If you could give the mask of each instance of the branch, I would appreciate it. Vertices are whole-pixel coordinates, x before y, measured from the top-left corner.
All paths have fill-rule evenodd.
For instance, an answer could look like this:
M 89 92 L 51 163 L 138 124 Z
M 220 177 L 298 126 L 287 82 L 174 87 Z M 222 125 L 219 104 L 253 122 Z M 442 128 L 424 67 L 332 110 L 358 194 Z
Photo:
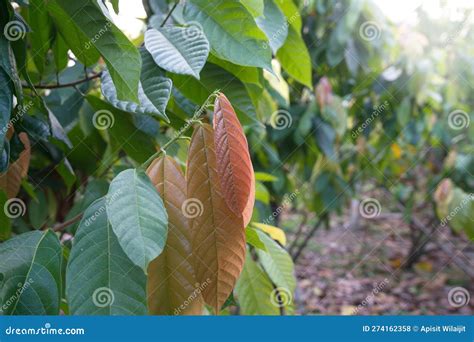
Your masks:
M 87 82 L 96 78 L 99 78 L 102 74 L 102 72 L 97 72 L 99 73 L 93 74 L 82 79 L 67 83 L 57 84 L 43 85 L 41 84 L 33 85 L 34 88 L 41 89 L 54 89 L 70 87 L 74 87 L 77 85 Z M 31 89 L 32 88 L 29 84 L 23 83 L 22 82 L 22 87 Z
M 56 224 L 56 225 L 52 227 L 52 230 L 56 232 L 64 230 L 67 227 L 77 222 L 82 218 L 84 213 L 81 213 L 66 221 L 62 223 Z

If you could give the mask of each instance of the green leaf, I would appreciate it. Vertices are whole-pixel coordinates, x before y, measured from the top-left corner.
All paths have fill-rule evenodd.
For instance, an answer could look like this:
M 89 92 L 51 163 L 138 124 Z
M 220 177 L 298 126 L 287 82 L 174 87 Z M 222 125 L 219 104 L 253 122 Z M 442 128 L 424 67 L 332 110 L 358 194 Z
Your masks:
M 288 32 L 288 36 L 283 46 L 277 51 L 277 57 L 283 67 L 289 75 L 302 84 L 312 88 L 312 68 L 311 59 L 304 41 L 291 25 Z
M 83 54 L 82 51 L 86 50 L 94 49 L 100 53 L 106 63 L 116 89 L 118 100 L 124 100 L 138 102 L 138 89 L 141 67 L 141 60 L 140 55 L 137 49 L 128 39 L 102 12 L 97 3 L 91 0 L 82 1 L 58 0 L 48 2 L 48 6 L 53 15 L 63 37 L 70 45 L 74 53 L 79 49 L 79 54 Z M 67 23 L 60 23 L 63 21 Z
M 45 222 L 48 216 L 48 205 L 46 197 L 44 191 L 40 191 L 36 193 L 36 200 L 31 200 L 28 207 L 28 216 L 31 224 L 35 229 L 39 229 Z
M 145 94 L 157 109 L 164 117 L 166 121 L 169 121 L 166 115 L 166 108 L 171 95 L 172 85 L 171 79 L 167 78 L 164 71 L 157 66 L 154 61 L 152 56 L 147 51 L 145 48 L 141 48 L 140 51 L 142 59 L 141 83 Z
M 34 63 L 40 74 L 43 74 L 46 62 L 46 56 L 51 43 L 51 39 L 52 23 L 45 6 L 43 0 L 30 0 L 30 5 L 28 8 L 28 21 L 31 31 L 29 35 L 29 39 L 31 46 L 31 54 L 33 57 Z
M 256 114 L 254 105 L 246 89 L 243 85 L 241 81 L 236 78 L 225 70 L 211 63 L 207 63 L 201 73 L 201 78 L 200 82 L 189 76 L 179 75 L 172 75 L 173 82 L 180 92 L 195 103 L 203 103 L 212 92 L 219 89 L 227 96 L 237 113 L 242 124 L 253 124 L 257 123 L 255 118 Z
M 240 0 L 240 1 L 252 15 L 254 18 L 258 17 L 262 15 L 264 10 L 264 4 L 263 0 Z
M 201 25 L 206 36 L 210 43 L 213 54 L 220 58 L 240 65 L 260 67 L 271 71 L 271 51 L 264 46 L 269 44 L 265 35 L 257 26 L 252 16 L 238 0 L 215 1 L 209 7 L 209 1 L 203 0 L 192 0 L 187 3 L 184 13 L 184 18 L 189 22 L 197 22 Z
M 302 24 L 302 18 L 297 7 L 293 1 L 294 0 L 274 0 L 275 2 L 286 17 L 289 25 L 294 29 L 299 36 L 301 36 Z
M 270 194 L 268 190 L 261 182 L 257 181 L 256 184 L 256 194 L 255 196 L 256 200 L 268 205 L 270 204 Z
M 129 101 L 119 101 L 116 89 L 108 70 L 104 70 L 101 76 L 101 90 L 105 99 L 116 108 L 126 112 L 145 115 L 153 115 L 164 119 L 168 122 L 169 118 L 165 115 L 163 108 L 161 113 L 155 106 L 146 95 L 141 84 L 139 84 L 138 94 L 139 100 L 139 104 Z M 163 95 L 168 98 L 171 90 L 171 83 L 165 78 L 163 78 L 160 83 L 155 84 L 158 90 L 157 95 Z M 156 99 L 159 102 L 166 101 L 166 98 Z
M 36 231 L 21 234 L 0 244 L 0 272 L 3 276 L 3 283 L 0 289 L 0 297 L 2 301 L 2 307 L 4 314 L 17 315 L 59 315 L 61 288 L 61 270 L 62 256 L 60 243 L 57 237 L 51 230 L 42 232 Z
M 296 280 L 294 272 L 294 264 L 289 254 L 276 242 L 264 232 L 258 229 L 256 232 L 266 248 L 266 252 L 262 250 L 257 250 L 257 253 L 259 261 L 274 284 L 278 287 L 286 289 L 289 293 L 293 294 L 296 287 Z
M 251 254 L 247 251 L 244 267 L 235 288 L 235 293 L 240 304 L 241 314 L 246 315 L 279 315 L 279 307 L 273 304 L 271 300 L 273 293 L 273 287 L 271 281 L 265 273 L 252 258 Z
M 11 234 L 11 222 L 10 218 L 3 214 L 1 214 L 0 217 L 0 242 L 4 241 L 10 238 Z M 0 190 L 0 208 L 5 208 L 6 203 L 8 199 L 7 195 L 6 194 L 3 190 Z
M 0 67 L 0 84 L 2 84 L 2 90 L 0 93 L 0 147 L 0 155 L 4 150 L 4 140 L 7 132 L 6 128 L 9 122 L 12 109 L 13 101 L 13 85 L 7 73 Z
M 203 67 L 207 59 L 209 52 L 209 43 L 204 35 L 199 31 L 193 31 L 188 27 L 182 27 L 167 26 L 157 29 L 151 29 L 145 32 L 145 46 L 152 56 L 156 64 L 167 71 L 179 74 L 190 75 L 200 79 L 199 74 Z
M 255 67 L 250 67 L 238 65 L 218 58 L 213 55 L 209 55 L 208 61 L 226 70 L 232 74 L 244 83 L 248 83 L 256 86 L 261 89 L 263 89 L 263 74 L 262 70 Z
M 250 245 L 256 248 L 266 251 L 266 247 L 264 243 L 261 241 L 256 229 L 249 226 L 245 229 L 246 237 L 246 242 Z
M 68 301 L 70 313 L 74 315 L 147 315 L 146 298 L 146 277 L 142 270 L 131 262 L 121 247 L 107 218 L 105 198 L 100 198 L 92 203 L 87 209 L 76 233 L 68 263 L 66 275 L 67 279 L 66 294 Z
M 276 54 L 280 47 L 282 47 L 288 35 L 288 26 L 286 21 L 287 19 L 273 0 L 265 0 L 264 3 L 265 4 L 264 11 L 262 15 L 256 18 L 256 22 L 258 26 L 266 35 L 269 41 L 269 44 L 274 54 Z
M 110 186 L 107 196 L 106 208 L 109 220 L 121 246 L 134 264 L 142 268 L 146 274 L 149 262 L 156 258 L 163 250 L 167 237 L 167 223 L 168 219 L 163 202 L 158 193 L 146 174 L 142 171 L 134 169 L 129 169 L 122 172 L 114 178 Z
M 255 172 L 255 180 L 265 182 L 274 182 L 278 180 L 278 177 L 276 177 L 268 173 L 262 172 Z

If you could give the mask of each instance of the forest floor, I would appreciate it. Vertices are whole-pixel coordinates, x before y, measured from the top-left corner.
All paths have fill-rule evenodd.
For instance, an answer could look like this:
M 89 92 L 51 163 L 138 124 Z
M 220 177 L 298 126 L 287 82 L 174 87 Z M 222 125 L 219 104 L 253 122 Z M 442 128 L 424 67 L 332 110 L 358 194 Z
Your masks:
M 468 303 L 460 307 L 454 307 L 448 300 L 448 292 L 455 287 L 462 287 L 472 294 L 474 293 L 474 282 L 452 262 L 451 256 L 445 253 L 432 243 L 427 243 L 425 254 L 409 269 L 404 269 L 405 259 L 410 250 L 410 229 L 401 216 L 396 214 L 372 221 L 361 218 L 357 230 L 343 226 L 348 218 L 343 216 L 332 218 L 330 230 L 320 228 L 313 237 L 296 263 L 297 289 L 295 295 L 296 310 L 298 314 L 351 315 L 434 315 L 459 314 L 470 315 L 474 314 L 474 295 Z M 447 226 L 437 234 L 443 234 L 444 242 L 450 244 L 453 250 L 463 251 L 457 255 L 470 265 L 474 263 L 474 244 L 466 243 L 466 239 L 452 234 Z M 281 223 L 287 233 L 290 243 L 293 238 L 292 234 L 301 219 L 298 215 L 286 213 L 282 215 Z M 308 230 L 313 220 L 309 220 Z

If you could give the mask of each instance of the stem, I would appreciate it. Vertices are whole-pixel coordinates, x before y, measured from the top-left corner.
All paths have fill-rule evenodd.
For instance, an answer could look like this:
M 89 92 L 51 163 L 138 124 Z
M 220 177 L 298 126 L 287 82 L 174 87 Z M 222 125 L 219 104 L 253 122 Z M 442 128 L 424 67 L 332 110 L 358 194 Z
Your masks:
M 220 90 L 217 90 L 212 93 L 209 96 L 200 108 L 196 110 L 191 119 L 187 120 L 186 125 L 179 130 L 174 137 L 161 147 L 161 149 L 155 153 L 142 164 L 139 168 L 145 171 L 151 163 L 158 157 L 163 153 L 166 153 L 166 149 L 172 144 L 178 140 L 183 138 L 184 133 L 195 123 L 200 123 L 200 117 L 209 106 L 212 99 L 219 94 Z
M 59 84 L 60 83 L 56 84 L 45 85 L 41 84 L 33 85 L 34 88 L 43 89 L 54 89 L 70 87 L 75 87 L 75 86 L 94 79 L 100 77 L 102 74 L 102 72 L 97 72 L 99 73 L 93 74 L 82 79 L 67 83 Z M 23 83 L 22 86 L 24 88 L 32 88 L 29 84 Z
M 164 19 L 160 26 L 161 27 L 163 27 L 167 21 L 171 16 L 174 10 L 175 10 L 179 3 L 179 0 L 177 0 L 173 6 L 170 10 L 167 15 Z
M 52 230 L 56 232 L 61 231 L 67 227 L 77 222 L 82 218 L 84 213 L 81 213 L 66 221 L 62 223 L 56 224 L 56 225 L 52 227 Z

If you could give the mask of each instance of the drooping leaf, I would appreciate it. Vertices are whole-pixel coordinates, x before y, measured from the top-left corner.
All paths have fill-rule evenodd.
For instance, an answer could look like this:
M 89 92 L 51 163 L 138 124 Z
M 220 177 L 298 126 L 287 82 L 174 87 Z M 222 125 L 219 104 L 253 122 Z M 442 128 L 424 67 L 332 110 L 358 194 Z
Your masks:
M 215 139 L 217 168 L 221 183 L 222 192 L 225 200 L 230 209 L 238 216 L 242 215 L 246 207 L 253 207 L 255 192 L 255 183 L 252 164 L 249 153 L 247 140 L 239 121 L 231 104 L 224 94 L 220 93 L 217 98 L 214 107 L 214 119 L 213 123 L 215 134 Z M 247 221 L 244 226 L 249 222 Z
M 123 250 L 118 241 L 107 218 L 105 198 L 100 198 L 92 203 L 86 210 L 76 233 L 68 262 L 66 276 L 66 294 L 68 301 L 70 313 L 74 315 L 147 315 L 146 298 L 146 277 L 142 269 L 132 263 Z
M 300 12 L 295 4 L 292 0 L 274 0 L 287 19 L 288 24 L 296 31 L 298 35 L 301 35 L 302 25 L 302 18 Z
M 168 217 L 163 202 L 155 188 L 146 174 L 142 171 L 134 169 L 129 169 L 122 172 L 115 177 L 111 183 L 106 199 L 106 206 L 108 218 L 122 248 L 134 264 L 142 268 L 146 274 L 150 262 L 158 256 L 163 250 L 167 237 L 168 229 L 167 231 Z
M 236 295 L 240 304 L 241 314 L 246 315 L 280 315 L 279 307 L 272 302 L 273 288 L 272 284 L 268 277 L 265 273 L 252 258 L 252 257 L 248 251 L 242 274 L 237 283 L 235 290 Z
M 220 58 L 240 65 L 261 67 L 271 70 L 271 53 L 270 49 L 265 49 L 264 44 L 268 45 L 268 41 L 264 33 L 258 28 L 252 16 L 238 0 L 218 1 L 210 6 L 208 1 L 204 0 L 192 0 L 187 3 L 184 13 L 184 18 L 189 22 L 197 22 L 201 25 L 215 55 Z
M 256 230 L 260 239 L 266 247 L 266 251 L 261 250 L 257 250 L 258 259 L 266 272 L 274 284 L 279 287 L 286 289 L 289 293 L 293 294 L 296 287 L 296 280 L 294 272 L 294 265 L 290 256 L 286 251 L 264 232 L 260 230 Z
M 61 295 L 61 270 L 62 256 L 60 243 L 57 237 L 51 230 L 28 232 L 17 236 L 0 244 L 0 274 L 2 274 L 2 285 L 0 289 L 1 307 L 5 315 L 58 315 Z
M 28 13 L 28 23 L 31 29 L 29 36 L 30 40 L 32 54 L 35 65 L 41 75 L 43 74 L 46 62 L 46 56 L 51 43 L 52 23 L 47 11 L 47 9 L 42 0 L 31 0 Z
M 282 66 L 290 76 L 307 87 L 312 88 L 312 68 L 311 59 L 304 41 L 294 28 L 289 26 L 288 36 L 283 46 L 281 46 L 277 53 L 277 57 Z
M 170 98 L 172 86 L 172 82 L 171 79 L 167 78 L 163 70 L 160 69 L 155 63 L 151 55 L 142 47 L 140 51 L 142 59 L 142 67 L 140 79 L 144 93 L 157 109 L 159 113 L 163 115 L 165 120 L 169 121 L 166 115 L 166 107 Z
M 9 198 L 15 197 L 18 193 L 20 189 L 22 179 L 26 177 L 28 172 L 30 162 L 31 152 L 30 142 L 26 133 L 22 131 L 18 136 L 24 147 L 24 150 L 20 154 L 17 160 L 10 164 L 7 171 L 0 174 L 0 189 L 4 190 Z
M 141 83 L 139 85 L 138 95 L 139 99 L 139 104 L 131 101 L 122 101 L 118 99 L 116 88 L 108 71 L 104 70 L 101 77 L 101 89 L 105 99 L 115 107 L 123 111 L 139 114 L 148 115 L 152 115 L 168 120 L 167 116 L 164 114 L 164 110 L 160 111 L 155 106 L 150 100 L 145 93 Z M 166 97 L 166 91 L 169 99 L 171 84 L 164 78 L 161 83 L 155 84 L 156 87 L 161 88 L 161 89 Z
M 269 235 L 275 240 L 279 242 L 282 246 L 286 246 L 286 236 L 285 232 L 281 229 L 267 224 L 252 222 L 252 226 L 261 230 L 265 232 Z
M 141 66 L 141 59 L 138 50 L 118 28 L 105 16 L 97 3 L 92 0 L 80 1 L 54 0 L 47 3 L 48 8 L 65 41 L 69 44 L 73 52 L 85 65 L 89 65 L 97 60 L 97 52 L 101 55 L 106 63 L 117 92 L 117 98 L 121 100 L 138 102 L 138 89 Z
M 147 174 L 161 196 L 168 214 L 168 238 L 163 253 L 150 263 L 148 270 L 148 305 L 150 314 L 167 315 L 186 314 L 197 315 L 202 313 L 203 303 L 199 288 L 196 282 L 190 256 L 192 252 L 190 222 L 187 214 L 188 205 L 186 193 L 186 181 L 180 167 L 171 157 L 165 156 L 155 160 L 147 170 Z
M 246 235 L 246 240 L 248 244 L 256 248 L 261 249 L 265 251 L 267 250 L 265 245 L 261 240 L 258 234 L 256 229 L 252 227 L 248 227 L 245 229 Z
M 152 56 L 156 64 L 162 68 L 168 71 L 179 74 L 190 75 L 198 79 L 200 78 L 199 74 L 207 59 L 209 52 L 209 43 L 204 35 L 200 32 L 191 32 L 189 28 L 183 27 L 166 26 L 158 29 L 151 29 L 145 32 L 145 47 Z
M 279 49 L 283 45 L 286 40 L 288 33 L 287 19 L 273 0 L 264 0 L 264 11 L 261 16 L 256 17 L 256 22 L 259 27 L 266 35 L 269 41 L 269 44 L 274 54 L 276 54 Z
M 220 182 L 218 174 L 214 142 L 214 133 L 210 125 L 204 124 L 195 128 L 189 149 L 187 171 L 187 184 L 188 200 L 197 204 L 198 212 L 191 218 L 192 246 L 196 280 L 201 284 L 207 284 L 202 293 L 205 302 L 210 305 L 218 312 L 230 294 L 241 272 L 245 257 L 245 233 L 242 218 L 237 217 L 228 207 L 222 195 Z

